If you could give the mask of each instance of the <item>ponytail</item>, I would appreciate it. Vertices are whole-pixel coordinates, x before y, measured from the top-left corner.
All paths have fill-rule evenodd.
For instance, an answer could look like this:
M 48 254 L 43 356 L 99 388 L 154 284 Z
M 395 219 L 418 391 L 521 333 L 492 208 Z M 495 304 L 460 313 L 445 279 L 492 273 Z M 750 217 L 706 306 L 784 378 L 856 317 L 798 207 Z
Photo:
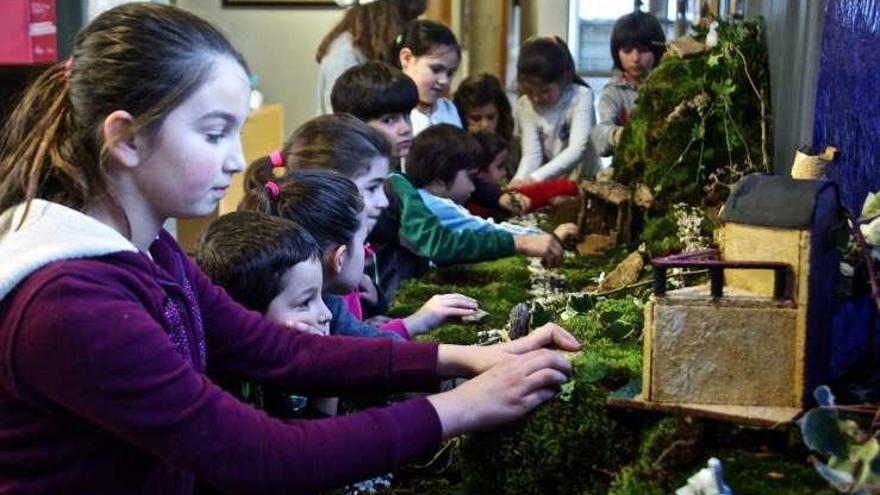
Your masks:
M 361 224 L 361 216 L 364 208 L 364 204 L 357 186 L 341 174 L 327 170 L 299 170 L 288 173 L 284 178 L 271 180 L 249 190 L 238 207 L 238 211 L 255 211 L 292 220 L 307 230 L 314 238 L 323 252 L 336 245 L 350 246 Z
M 134 118 L 128 135 L 155 136 L 166 116 L 200 87 L 209 77 L 218 57 L 230 57 L 247 72 L 247 67 L 242 57 L 215 27 L 193 14 L 172 6 L 148 3 L 129 3 L 106 11 L 93 20 L 76 35 L 71 58 L 46 70 L 27 89 L 8 118 L 0 137 L 0 211 L 39 197 L 80 211 L 90 204 L 109 201 L 118 204 L 107 179 L 107 150 L 115 143 L 106 143 L 102 136 L 102 124 L 108 115 L 119 110 L 127 111 Z
M 67 205 L 73 208 L 82 208 L 87 201 L 106 196 L 109 190 L 103 173 L 96 173 L 90 168 L 80 166 L 85 162 L 98 162 L 100 157 L 93 137 L 84 135 L 77 127 L 74 117 L 69 94 L 69 81 L 65 73 L 65 63 L 58 63 L 42 73 L 27 89 L 5 124 L 0 142 L 0 212 L 19 203 L 41 198 Z

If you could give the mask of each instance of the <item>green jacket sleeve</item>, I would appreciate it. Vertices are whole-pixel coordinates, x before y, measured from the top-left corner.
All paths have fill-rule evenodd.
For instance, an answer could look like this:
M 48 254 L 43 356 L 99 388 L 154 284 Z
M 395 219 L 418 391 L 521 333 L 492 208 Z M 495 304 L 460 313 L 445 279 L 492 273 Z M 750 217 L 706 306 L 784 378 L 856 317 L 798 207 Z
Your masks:
M 391 174 L 388 180 L 400 201 L 401 207 L 400 229 L 399 234 L 401 241 L 406 243 L 410 249 L 440 265 L 477 262 L 515 255 L 513 235 L 506 232 L 479 232 L 467 230 L 455 231 L 445 228 L 426 206 L 415 187 L 401 174 Z

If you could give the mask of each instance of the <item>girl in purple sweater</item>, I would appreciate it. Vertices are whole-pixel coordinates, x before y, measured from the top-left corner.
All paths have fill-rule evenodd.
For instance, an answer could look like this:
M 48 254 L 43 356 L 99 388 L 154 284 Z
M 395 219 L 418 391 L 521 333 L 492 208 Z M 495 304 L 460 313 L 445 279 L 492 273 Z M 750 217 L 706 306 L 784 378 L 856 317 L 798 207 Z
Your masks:
M 214 27 L 188 12 L 161 4 L 134 3 L 106 11 L 77 34 L 71 59 L 45 70 L 19 99 L 0 139 L 0 370 L 0 492 L 14 494 L 191 494 L 196 478 L 233 493 L 309 493 L 386 472 L 437 447 L 441 439 L 518 418 L 552 396 L 571 370 L 564 358 L 546 347 L 577 349 L 578 343 L 559 327 L 549 325 L 518 341 L 497 347 L 479 348 L 319 336 L 289 330 L 239 306 L 205 277 L 162 227 L 167 218 L 205 215 L 212 212 L 244 162 L 239 133 L 247 115 L 249 88 L 247 67 L 240 55 Z M 475 376 L 454 390 L 348 416 L 284 423 L 240 402 L 207 379 L 207 370 L 236 375 L 295 393 L 324 396 L 356 390 L 430 389 L 444 376 Z

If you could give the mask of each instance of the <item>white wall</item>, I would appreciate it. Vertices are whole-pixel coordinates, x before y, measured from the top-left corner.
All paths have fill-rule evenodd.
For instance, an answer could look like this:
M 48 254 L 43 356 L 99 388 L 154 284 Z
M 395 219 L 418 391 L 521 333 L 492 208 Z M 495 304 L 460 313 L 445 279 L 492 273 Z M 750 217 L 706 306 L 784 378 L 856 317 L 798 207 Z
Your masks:
M 314 116 L 316 108 L 317 65 L 314 58 L 317 47 L 323 37 L 342 17 L 343 9 L 332 7 L 297 7 L 223 8 L 221 0 L 177 0 L 176 5 L 197 14 L 221 28 L 245 57 L 251 69 L 260 79 L 260 88 L 269 103 L 280 103 L 284 106 L 285 118 L 285 136 L 289 135 L 297 126 Z
M 540 6 L 538 10 L 537 31 L 536 35 L 543 36 L 557 35 L 568 42 L 570 20 L 569 17 L 570 0 L 538 0 Z

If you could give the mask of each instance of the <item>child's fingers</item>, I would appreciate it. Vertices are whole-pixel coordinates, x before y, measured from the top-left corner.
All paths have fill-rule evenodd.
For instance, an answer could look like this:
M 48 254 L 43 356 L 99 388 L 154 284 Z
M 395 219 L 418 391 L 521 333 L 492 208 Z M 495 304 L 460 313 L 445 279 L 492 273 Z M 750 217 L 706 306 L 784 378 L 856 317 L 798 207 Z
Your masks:
M 565 374 L 571 373 L 571 363 L 563 357 L 560 353 L 547 349 L 539 349 L 522 355 L 522 361 L 520 364 L 525 375 L 529 376 L 543 369 L 552 369 Z

